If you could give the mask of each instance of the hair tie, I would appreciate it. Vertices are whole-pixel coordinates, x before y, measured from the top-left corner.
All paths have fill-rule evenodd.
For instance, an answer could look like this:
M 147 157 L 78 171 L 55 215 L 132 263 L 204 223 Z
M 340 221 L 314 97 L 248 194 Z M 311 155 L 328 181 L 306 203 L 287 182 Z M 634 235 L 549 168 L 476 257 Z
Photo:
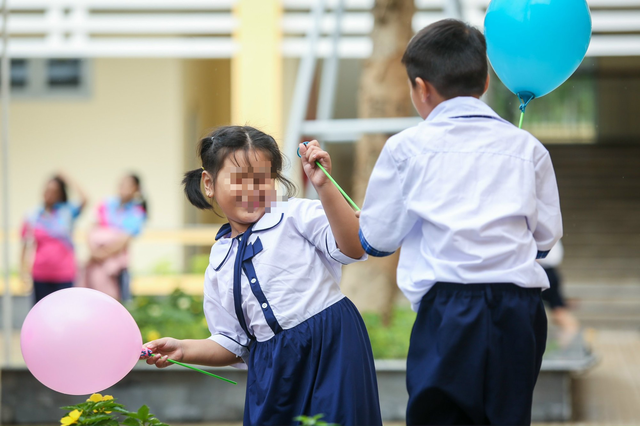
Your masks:
M 200 168 L 204 171 L 206 169 L 203 167 Z

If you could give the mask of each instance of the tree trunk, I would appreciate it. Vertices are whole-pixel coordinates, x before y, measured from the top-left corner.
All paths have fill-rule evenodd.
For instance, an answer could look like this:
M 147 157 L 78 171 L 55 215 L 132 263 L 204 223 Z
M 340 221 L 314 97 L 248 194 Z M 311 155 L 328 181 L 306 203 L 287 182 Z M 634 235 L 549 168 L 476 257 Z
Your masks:
M 373 50 L 371 57 L 365 63 L 362 75 L 359 96 L 359 118 L 402 117 L 411 116 L 411 107 L 406 70 L 400 62 L 407 44 L 413 35 L 412 20 L 415 11 L 414 0 L 376 0 L 373 10 L 374 18 L 374 27 L 372 32 Z M 386 258 L 370 258 L 367 262 L 351 265 L 344 270 L 343 289 L 354 301 L 360 310 L 376 312 L 382 315 L 384 321 L 388 321 L 397 295 L 396 276 L 397 254 Z M 361 206 L 372 169 L 389 134 L 364 135 L 356 144 L 356 161 L 354 179 L 354 197 Z

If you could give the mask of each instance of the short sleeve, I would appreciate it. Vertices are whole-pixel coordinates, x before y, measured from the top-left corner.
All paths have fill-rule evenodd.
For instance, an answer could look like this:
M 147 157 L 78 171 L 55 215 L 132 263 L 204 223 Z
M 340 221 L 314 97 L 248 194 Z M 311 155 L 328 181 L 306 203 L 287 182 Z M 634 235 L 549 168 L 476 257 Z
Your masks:
M 539 258 L 544 258 L 551 249 L 562 236 L 563 232 L 559 196 L 555 174 L 549 153 L 545 152 L 535 165 L 536 195 L 536 205 L 537 217 L 535 221 L 536 225 L 532 232 L 538 248 Z
M 217 286 L 216 274 L 212 267 L 209 265 L 205 273 L 204 313 L 211 335 L 210 339 L 245 361 L 248 360 L 250 342 L 248 337 L 242 329 L 235 315 L 230 313 L 222 306 L 216 290 Z
M 289 212 L 294 221 L 297 231 L 329 259 L 340 264 L 345 265 L 360 261 L 366 260 L 366 254 L 362 257 L 358 259 L 351 258 L 340 251 L 332 231 L 327 217 L 320 201 L 316 200 L 297 199 L 289 201 L 291 204 Z
M 77 203 L 73 203 L 69 202 L 68 204 L 67 202 L 67 207 L 69 210 L 71 214 L 72 219 L 77 219 L 81 213 L 82 212 L 82 208 L 81 204 Z
M 143 226 L 146 220 L 146 214 L 143 209 L 139 206 L 135 206 L 130 212 L 127 212 L 127 216 L 122 222 L 122 229 L 127 233 L 133 236 L 137 236 L 141 233 Z
M 381 257 L 390 255 L 399 248 L 403 240 L 412 228 L 416 220 L 408 210 L 406 200 L 404 199 L 402 181 L 397 165 L 389 151 L 388 142 L 383 149 L 373 169 L 368 185 L 360 218 L 360 237 L 361 243 L 366 252 L 372 256 Z

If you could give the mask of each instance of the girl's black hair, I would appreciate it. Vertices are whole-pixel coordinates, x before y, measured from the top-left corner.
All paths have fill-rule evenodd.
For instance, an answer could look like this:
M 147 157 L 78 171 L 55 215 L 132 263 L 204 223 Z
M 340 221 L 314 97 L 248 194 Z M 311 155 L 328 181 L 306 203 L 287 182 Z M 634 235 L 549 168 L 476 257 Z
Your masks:
M 58 176 L 54 176 L 51 180 L 57 183 L 59 187 L 60 191 L 60 197 L 59 202 L 65 203 L 68 201 L 67 186 L 66 182 L 60 177 Z
M 294 196 L 296 191 L 295 184 L 285 177 L 282 173 L 283 165 L 285 160 L 274 138 L 255 128 L 248 126 L 225 126 L 218 128 L 200 140 L 197 150 L 198 155 L 202 162 L 202 166 L 215 180 L 227 157 L 241 150 L 246 159 L 251 151 L 258 150 L 267 155 L 271 163 L 272 171 L 272 177 L 283 185 L 286 190 L 287 199 Z M 202 193 L 201 187 L 202 167 L 185 173 L 183 181 L 184 189 L 187 198 L 191 204 L 200 209 L 214 210 L 212 206 Z
M 140 176 L 134 173 L 130 173 L 129 172 L 128 177 L 132 179 L 137 187 L 140 195 L 140 205 L 145 212 L 146 213 L 148 219 L 149 212 L 146 198 L 143 195 L 141 181 Z

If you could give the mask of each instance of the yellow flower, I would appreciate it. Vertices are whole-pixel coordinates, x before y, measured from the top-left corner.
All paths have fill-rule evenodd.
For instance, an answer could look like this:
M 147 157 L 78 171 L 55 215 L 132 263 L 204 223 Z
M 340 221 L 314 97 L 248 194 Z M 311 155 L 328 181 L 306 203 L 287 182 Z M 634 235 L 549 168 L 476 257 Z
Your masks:
M 66 426 L 68 426 L 77 423 L 77 422 L 80 417 L 82 413 L 83 412 L 78 410 L 74 410 L 68 414 L 68 416 L 62 418 L 61 421 L 61 425 Z
M 146 336 L 147 340 L 147 341 L 151 341 L 159 339 L 161 337 L 160 333 L 156 330 L 152 330 L 148 332 Z
M 113 396 L 109 395 L 105 395 L 103 398 L 103 401 L 113 400 L 114 399 Z
M 102 395 L 98 393 L 93 393 L 89 399 L 87 399 L 87 402 L 93 402 L 95 403 L 100 402 L 104 400 Z

